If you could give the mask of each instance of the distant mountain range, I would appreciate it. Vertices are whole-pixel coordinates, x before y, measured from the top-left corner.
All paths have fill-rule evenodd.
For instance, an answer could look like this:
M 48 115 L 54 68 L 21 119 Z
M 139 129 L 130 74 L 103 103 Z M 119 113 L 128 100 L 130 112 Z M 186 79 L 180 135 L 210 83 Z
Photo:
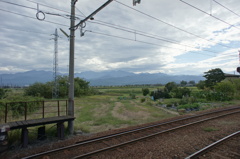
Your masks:
M 80 73 L 75 73 L 75 77 L 83 78 L 87 81 L 89 81 L 91 86 L 106 86 L 127 85 L 150 84 L 165 84 L 169 82 L 173 82 L 180 83 L 182 80 L 187 81 L 195 81 L 196 83 L 200 80 L 204 80 L 205 79 L 201 76 L 189 75 L 169 75 L 162 73 L 153 73 L 155 74 L 145 73 L 137 74 L 124 71 L 116 70 L 118 71 L 106 71 L 98 72 L 88 71 Z M 43 83 L 54 80 L 53 79 L 53 73 L 50 71 L 37 71 L 34 70 L 30 71 L 12 74 L 0 74 L 0 86 L 25 86 L 30 85 L 36 82 L 40 82 Z M 64 74 L 59 74 L 62 75 L 66 75 Z

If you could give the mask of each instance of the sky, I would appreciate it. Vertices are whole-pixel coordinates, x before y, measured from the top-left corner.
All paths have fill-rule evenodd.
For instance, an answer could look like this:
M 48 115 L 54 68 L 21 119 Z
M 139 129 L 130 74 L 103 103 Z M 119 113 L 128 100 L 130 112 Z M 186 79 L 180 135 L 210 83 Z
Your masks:
M 239 65 L 239 55 L 238 51 L 240 47 L 240 11 L 237 9 L 240 4 L 239 0 L 159 0 L 141 0 L 141 3 L 133 6 L 133 0 L 114 0 L 94 16 L 94 20 L 88 20 L 82 30 L 84 36 L 80 37 L 80 26 L 75 32 L 75 73 L 87 71 L 97 71 L 120 70 L 137 73 L 163 73 L 175 75 L 200 75 L 211 69 L 220 68 L 226 73 L 234 73 Z M 11 73 L 24 72 L 32 70 L 38 70 L 53 71 L 54 63 L 55 43 L 54 38 L 55 28 L 58 32 L 58 55 L 57 53 L 58 72 L 64 73 L 68 73 L 69 61 L 69 40 L 60 30 L 60 28 L 69 34 L 70 20 L 71 0 L 0 0 L 0 74 Z M 76 3 L 76 24 L 89 15 L 108 0 L 78 0 Z M 40 20 L 35 17 L 38 15 Z

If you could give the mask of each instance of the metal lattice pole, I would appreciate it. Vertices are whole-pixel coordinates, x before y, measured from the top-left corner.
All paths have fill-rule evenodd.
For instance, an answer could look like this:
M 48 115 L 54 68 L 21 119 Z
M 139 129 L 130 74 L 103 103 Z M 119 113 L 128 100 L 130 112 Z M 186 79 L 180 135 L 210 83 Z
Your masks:
M 55 34 L 53 34 L 54 36 L 54 45 L 55 43 L 54 51 L 53 66 L 53 85 L 52 94 L 52 98 L 58 98 L 59 94 L 59 90 L 58 75 L 58 36 L 59 38 L 58 33 L 56 28 L 55 30 Z

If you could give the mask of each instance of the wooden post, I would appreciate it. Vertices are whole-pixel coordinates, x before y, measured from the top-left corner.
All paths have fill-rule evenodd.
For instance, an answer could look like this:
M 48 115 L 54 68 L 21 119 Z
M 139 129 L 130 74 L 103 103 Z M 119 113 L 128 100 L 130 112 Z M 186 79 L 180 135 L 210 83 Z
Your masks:
M 37 138 L 38 140 L 42 140 L 46 139 L 45 128 L 45 126 L 41 126 L 43 127 L 39 127 L 38 130 L 38 137 Z
M 9 105 L 6 103 L 5 108 L 5 123 L 7 123 L 7 120 L 8 108 L 7 106 Z
M 57 133 L 58 139 L 63 140 L 64 138 L 64 122 L 60 122 L 58 123 L 57 124 Z
M 68 106 L 68 101 L 66 99 L 66 114 L 67 116 Z
M 57 101 L 58 103 L 58 116 L 60 116 L 60 109 L 59 104 L 59 100 Z
M 27 102 L 25 102 L 25 120 L 27 120 Z
M 28 143 L 28 131 L 27 127 L 23 127 L 22 130 L 21 139 L 22 143 L 22 147 L 25 147 L 23 148 L 27 147 Z
M 42 103 L 42 118 L 44 118 L 44 100 Z

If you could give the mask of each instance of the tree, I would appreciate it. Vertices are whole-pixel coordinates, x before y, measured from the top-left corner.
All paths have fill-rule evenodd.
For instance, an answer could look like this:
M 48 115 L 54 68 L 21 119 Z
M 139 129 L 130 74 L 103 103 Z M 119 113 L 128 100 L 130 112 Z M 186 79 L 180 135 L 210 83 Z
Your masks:
M 89 84 L 90 82 L 84 80 L 78 77 L 74 79 L 75 83 L 74 82 L 75 86 L 75 96 L 79 97 L 81 95 L 87 95 L 91 92 L 88 91 L 90 90 L 89 88 Z
M 187 81 L 182 80 L 180 83 L 181 86 L 186 86 L 187 85 Z
M 142 88 L 142 90 L 143 96 L 144 96 L 148 95 L 150 91 L 149 90 L 148 88 Z
M 201 80 L 196 84 L 196 85 L 198 89 L 204 89 L 205 85 L 205 81 Z
M 174 82 L 170 82 L 165 85 L 164 92 L 170 93 L 174 88 L 177 88 L 177 84 Z
M 211 88 L 212 90 L 214 86 L 219 82 L 220 82 L 225 79 L 225 76 L 223 72 L 220 68 L 215 68 L 217 69 L 212 69 L 207 72 L 204 72 L 204 74 L 206 75 L 202 76 L 206 78 L 205 82 L 205 86 Z
M 191 90 L 190 89 L 185 87 L 183 88 L 177 88 L 177 87 L 173 89 L 172 92 L 174 98 L 182 98 L 184 96 L 190 96 Z
M 0 88 L 0 99 L 2 99 L 6 97 L 6 94 L 7 90 Z
M 29 96 L 42 97 L 47 98 L 51 98 L 52 96 L 52 84 L 48 82 L 48 83 L 45 84 L 37 82 L 31 85 L 27 88 L 25 90 L 25 95 Z
M 196 84 L 194 80 L 192 80 L 187 83 L 193 86 Z
M 235 91 L 235 88 L 233 84 L 229 81 L 223 81 L 225 82 L 217 83 L 215 87 L 214 87 L 217 93 L 218 91 L 219 95 L 220 93 L 221 101 L 227 100 L 229 100 L 233 99 Z
M 53 82 L 49 82 L 45 83 L 35 83 L 31 85 L 27 88 L 25 90 L 25 95 L 31 96 L 35 96 L 47 98 L 52 98 L 52 92 Z M 88 95 L 91 93 L 92 93 L 89 87 L 89 82 L 86 81 L 77 77 L 77 78 L 73 79 L 75 80 L 74 87 L 74 93 L 76 97 L 79 97 L 81 95 Z M 68 93 L 68 77 L 66 76 L 60 76 L 58 77 L 59 87 L 59 96 L 60 98 L 64 98 L 67 97 Z

